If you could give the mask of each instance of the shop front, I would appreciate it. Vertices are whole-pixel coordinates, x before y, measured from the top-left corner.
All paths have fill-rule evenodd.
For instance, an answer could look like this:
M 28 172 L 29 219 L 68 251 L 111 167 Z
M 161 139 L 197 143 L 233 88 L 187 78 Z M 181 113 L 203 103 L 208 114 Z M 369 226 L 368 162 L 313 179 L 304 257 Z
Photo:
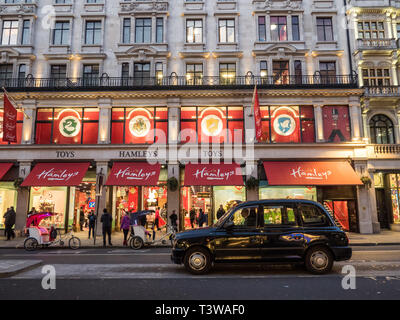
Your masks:
M 246 190 L 244 186 L 242 171 L 240 166 L 236 164 L 187 164 L 182 172 L 181 178 L 185 182 L 181 188 L 181 222 L 185 229 L 189 229 L 204 226 L 210 225 L 217 220 L 217 212 L 221 205 L 226 212 L 238 201 L 246 201 Z M 206 215 L 202 222 L 200 211 Z
M 8 208 L 12 207 L 16 208 L 17 196 L 17 191 L 14 186 L 13 182 L 7 181 L 2 181 L 3 178 L 13 165 L 13 163 L 0 163 L 0 229 L 5 229 L 3 216 L 6 212 Z
M 119 231 L 121 219 L 125 211 L 134 212 L 144 210 L 159 210 L 160 216 L 159 223 L 159 227 L 166 225 L 167 189 L 166 185 L 167 177 L 167 170 L 159 164 L 150 164 L 146 162 L 115 162 L 107 179 L 106 185 L 111 186 L 113 191 L 112 204 L 112 213 L 114 222 L 115 230 Z M 154 221 L 154 214 L 147 216 L 147 226 Z
M 90 164 L 89 162 L 82 163 L 37 163 L 31 172 L 20 186 L 30 188 L 29 205 L 29 211 L 33 208 L 38 212 L 50 212 L 54 214 L 51 218 L 43 220 L 42 223 L 49 227 L 53 225 L 58 229 L 63 229 L 68 230 L 69 226 L 73 226 L 74 230 L 81 231 L 85 220 L 89 210 L 94 209 L 94 199 L 95 179 L 87 175 Z M 82 209 L 85 216 L 82 220 L 79 213 Z
M 355 186 L 363 184 L 349 163 L 344 161 L 326 161 L 314 162 L 308 161 L 286 162 L 279 162 L 267 161 L 263 163 L 267 181 L 262 181 L 259 191 L 259 195 L 260 199 L 286 198 L 289 199 L 304 199 L 316 201 L 323 203 L 326 209 L 330 211 L 342 228 L 347 231 L 358 232 L 358 222 L 356 206 L 356 197 Z

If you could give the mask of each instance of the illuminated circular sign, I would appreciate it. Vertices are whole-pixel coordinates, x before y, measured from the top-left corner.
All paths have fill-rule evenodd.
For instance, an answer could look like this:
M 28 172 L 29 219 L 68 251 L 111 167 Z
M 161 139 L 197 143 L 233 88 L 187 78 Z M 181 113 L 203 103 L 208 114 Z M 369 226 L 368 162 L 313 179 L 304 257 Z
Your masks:
M 209 116 L 204 117 L 201 123 L 202 132 L 208 136 L 218 136 L 221 132 L 223 128 L 223 124 L 222 119 L 215 115 L 207 115 Z
M 129 130 L 131 134 L 137 137 L 142 137 L 146 136 L 149 132 L 151 127 L 149 119 L 144 116 L 138 115 L 140 116 L 136 116 L 130 120 L 129 125 Z
M 296 128 L 296 121 L 290 116 L 286 114 L 282 114 L 275 118 L 273 125 L 274 129 L 274 131 L 279 135 L 284 136 L 288 136 L 292 134 Z
M 61 134 L 65 137 L 75 137 L 80 131 L 81 125 L 80 121 L 77 117 L 73 116 L 67 116 L 60 121 L 59 126 L 59 130 Z

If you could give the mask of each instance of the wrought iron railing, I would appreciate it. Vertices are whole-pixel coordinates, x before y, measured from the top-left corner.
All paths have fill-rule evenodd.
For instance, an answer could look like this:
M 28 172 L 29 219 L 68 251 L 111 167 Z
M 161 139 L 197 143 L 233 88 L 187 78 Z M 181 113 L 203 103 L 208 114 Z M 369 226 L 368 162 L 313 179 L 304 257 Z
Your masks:
M 255 76 L 229 76 L 225 77 L 213 76 L 196 77 L 178 76 L 173 75 L 165 77 L 148 77 L 144 78 L 132 77 L 110 77 L 106 76 L 85 78 L 65 78 L 61 79 L 45 78 L 35 78 L 30 76 L 22 79 L 0 79 L 0 86 L 12 91 L 58 90 L 102 90 L 106 89 L 117 90 L 124 90 L 145 88 L 146 89 L 155 89 L 183 87 L 243 87 L 256 85 L 262 87 L 334 87 L 358 87 L 357 75 L 331 76 L 314 75 L 310 76 L 269 76 L 265 77 Z

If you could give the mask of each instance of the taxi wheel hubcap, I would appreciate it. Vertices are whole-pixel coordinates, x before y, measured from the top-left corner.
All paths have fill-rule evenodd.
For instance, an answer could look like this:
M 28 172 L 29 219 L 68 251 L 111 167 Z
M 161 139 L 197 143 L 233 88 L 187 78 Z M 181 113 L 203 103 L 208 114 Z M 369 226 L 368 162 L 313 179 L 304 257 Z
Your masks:
M 321 251 L 316 251 L 318 252 L 314 252 L 311 256 L 311 263 L 314 268 L 320 270 L 324 269 L 327 267 L 329 260 L 329 259 L 326 253 Z
M 196 270 L 200 270 L 204 268 L 206 264 L 207 259 L 204 254 L 200 253 L 201 252 L 197 252 L 195 253 L 194 253 L 190 256 L 189 261 L 191 267 Z

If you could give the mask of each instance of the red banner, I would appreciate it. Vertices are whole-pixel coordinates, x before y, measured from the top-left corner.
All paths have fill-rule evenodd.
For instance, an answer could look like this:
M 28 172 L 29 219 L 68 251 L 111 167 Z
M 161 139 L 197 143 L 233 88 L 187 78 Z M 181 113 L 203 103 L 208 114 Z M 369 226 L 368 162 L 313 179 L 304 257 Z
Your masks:
M 260 108 L 258 94 L 257 89 L 255 86 L 254 93 L 253 97 L 254 109 L 255 129 L 256 139 L 257 142 L 261 142 L 262 138 L 262 121 Z
M 17 123 L 17 111 L 10 101 L 9 100 L 5 92 L 4 94 L 4 106 L 3 127 L 3 141 L 6 142 L 12 142 L 16 143 L 17 141 L 17 129 L 16 131 Z
M 185 180 L 184 182 L 185 186 L 195 185 L 198 186 L 204 186 L 208 185 L 217 186 L 228 186 L 243 185 L 242 171 L 240 166 L 236 164 L 187 164 L 185 167 Z
M 81 182 L 87 171 L 89 167 L 90 163 L 86 162 L 87 163 L 40 163 L 36 165 L 28 176 L 20 186 L 78 186 Z
M 139 186 L 143 185 L 152 186 L 156 186 L 158 183 L 160 173 L 161 165 L 159 164 L 152 165 L 146 162 L 116 162 L 113 166 L 107 180 L 106 185 L 125 186 Z
M 348 162 L 332 162 L 327 161 L 323 162 L 263 162 L 269 185 L 300 185 L 304 186 L 323 185 L 363 185 L 360 179 Z

